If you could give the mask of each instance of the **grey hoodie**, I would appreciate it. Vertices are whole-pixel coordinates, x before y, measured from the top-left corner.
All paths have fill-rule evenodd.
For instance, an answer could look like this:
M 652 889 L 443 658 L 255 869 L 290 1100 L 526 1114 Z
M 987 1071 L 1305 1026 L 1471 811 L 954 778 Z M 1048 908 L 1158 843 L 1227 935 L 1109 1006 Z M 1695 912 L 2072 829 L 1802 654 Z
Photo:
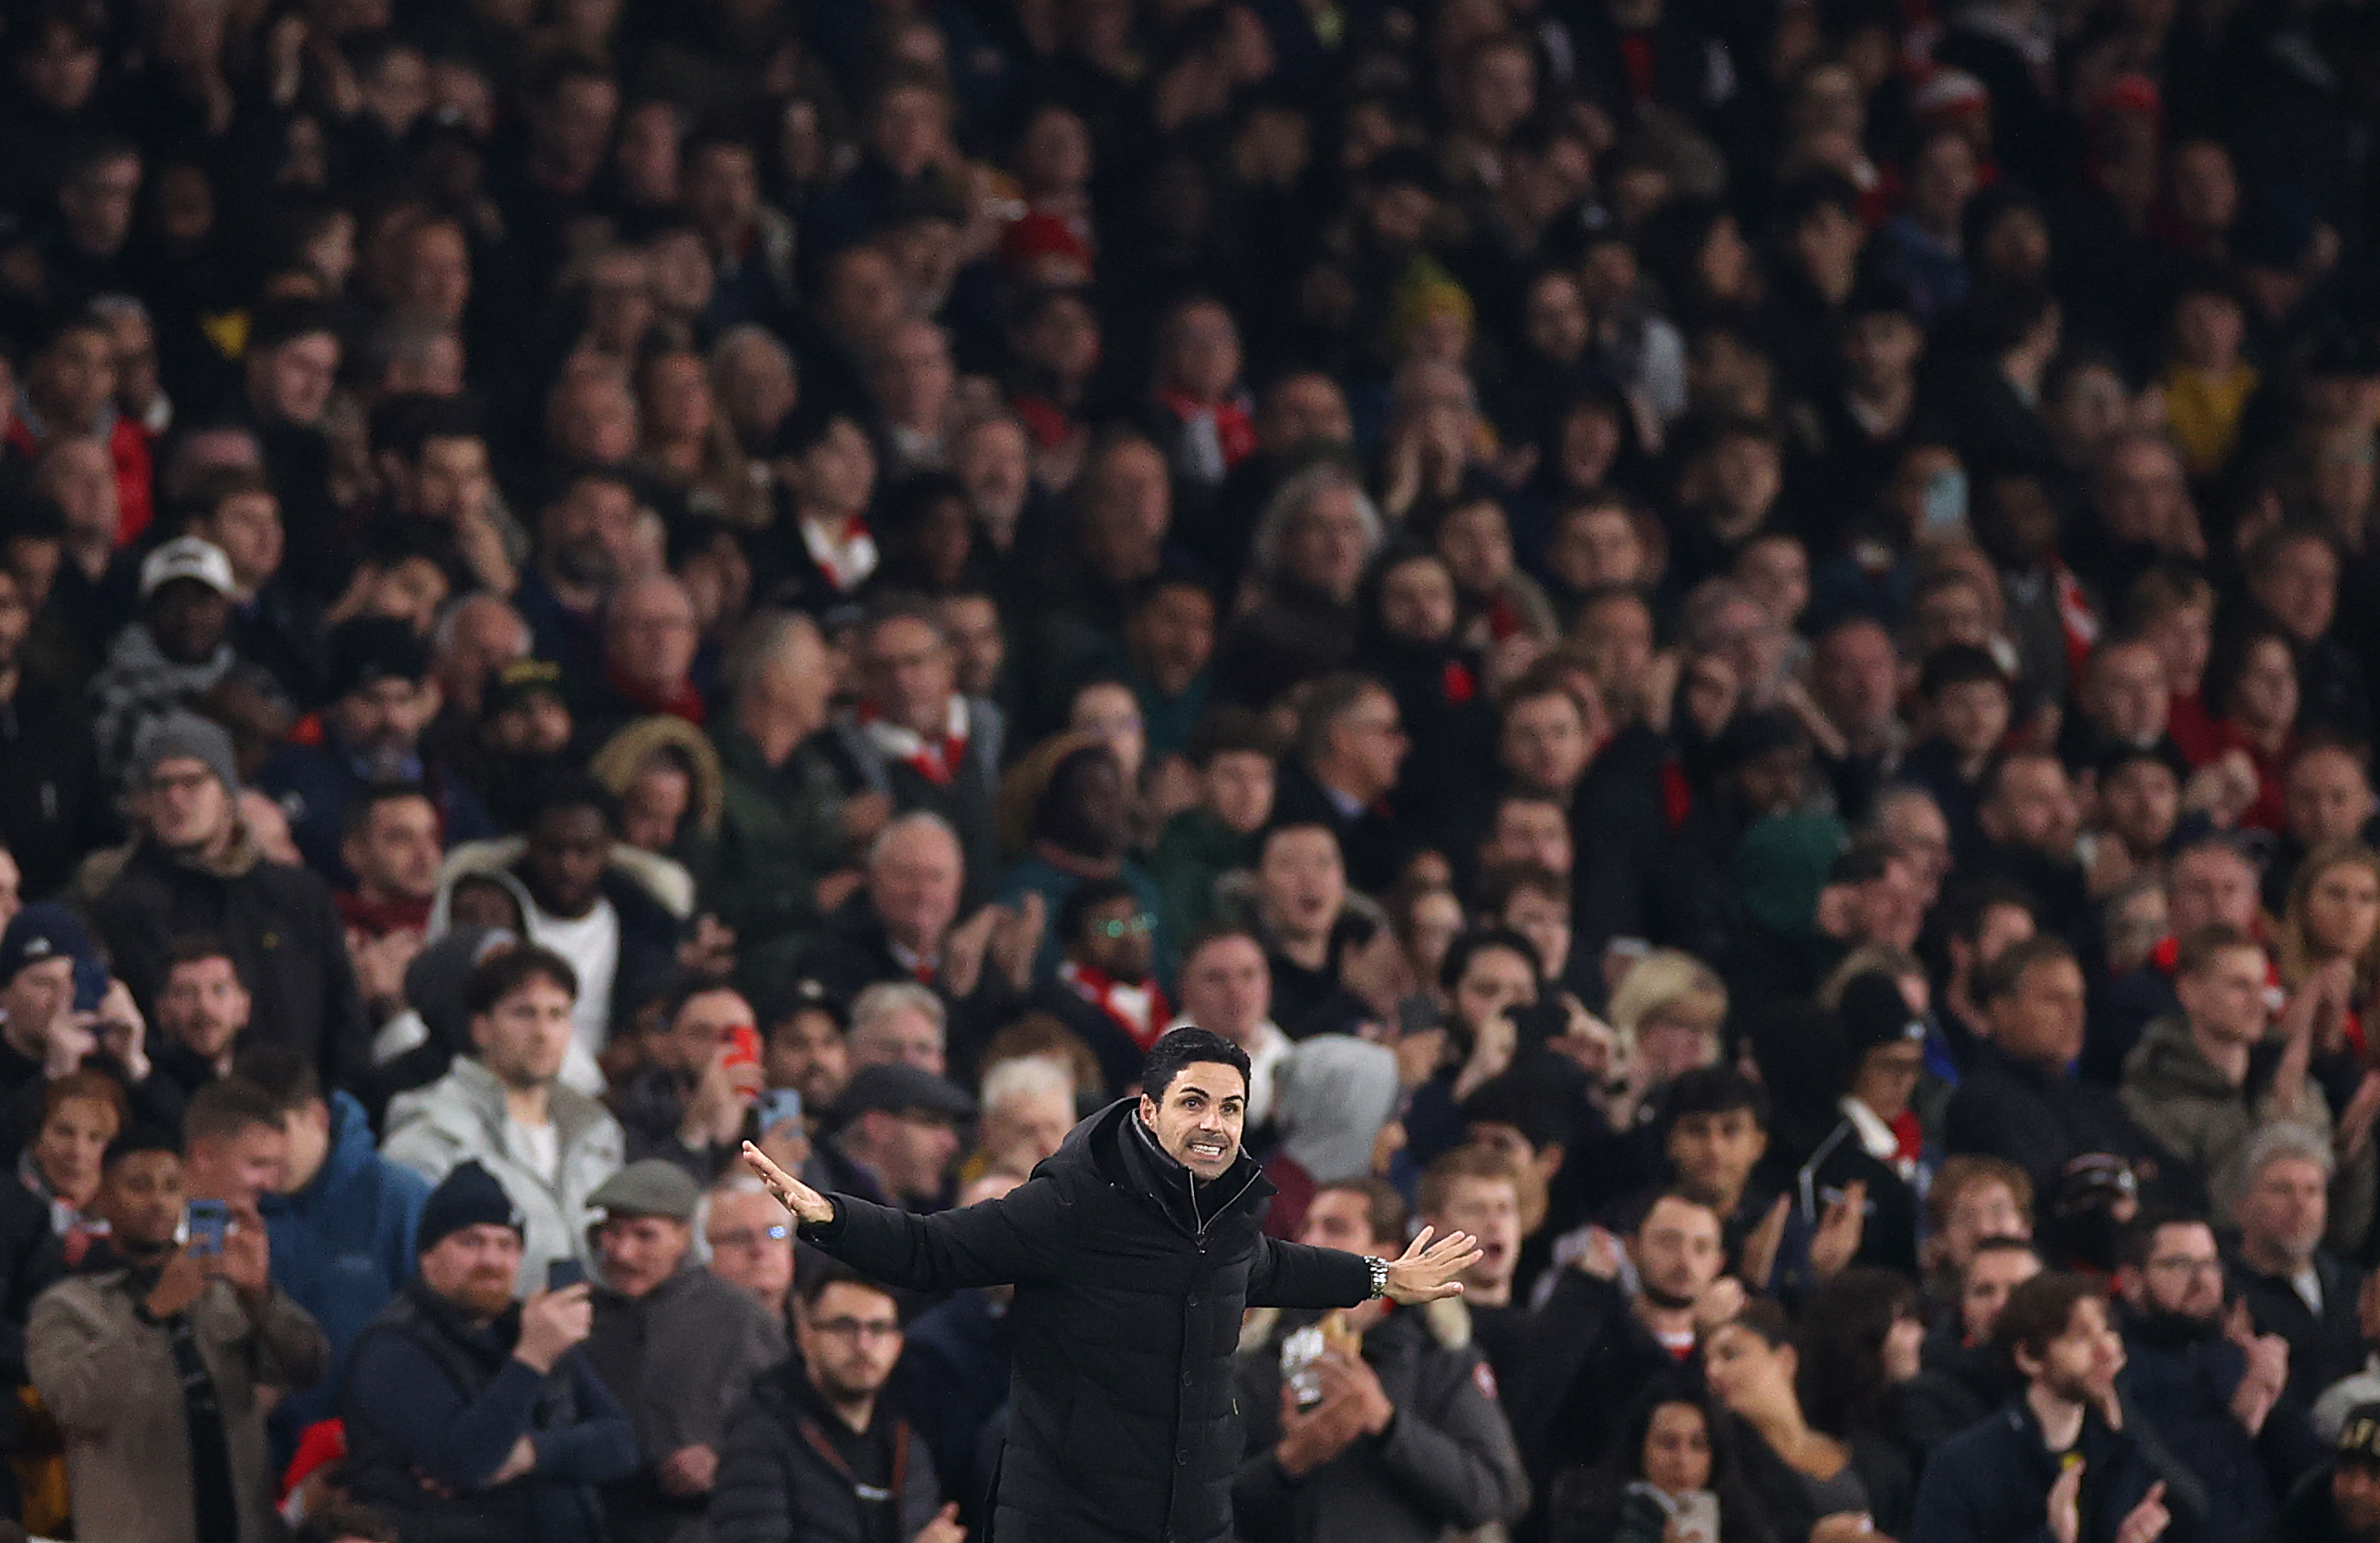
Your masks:
M 1368 1172 L 1375 1141 L 1380 1129 L 1395 1115 L 1402 1092 L 1395 1052 L 1387 1047 L 1346 1035 L 1318 1035 L 1296 1045 L 1281 1065 L 1275 1085 L 1273 1112 L 1287 1154 L 1319 1185 Z

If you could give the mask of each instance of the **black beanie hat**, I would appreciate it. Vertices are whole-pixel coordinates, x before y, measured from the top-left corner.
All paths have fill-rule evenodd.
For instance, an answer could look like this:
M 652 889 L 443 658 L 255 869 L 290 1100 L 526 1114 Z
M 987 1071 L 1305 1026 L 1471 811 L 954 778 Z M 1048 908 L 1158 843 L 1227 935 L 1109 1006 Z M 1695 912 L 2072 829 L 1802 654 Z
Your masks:
M 521 1234 L 525 1230 L 525 1220 L 497 1179 L 477 1161 L 466 1161 L 451 1171 L 426 1200 L 417 1230 L 416 1255 L 425 1253 L 456 1232 L 477 1225 L 504 1225 Z

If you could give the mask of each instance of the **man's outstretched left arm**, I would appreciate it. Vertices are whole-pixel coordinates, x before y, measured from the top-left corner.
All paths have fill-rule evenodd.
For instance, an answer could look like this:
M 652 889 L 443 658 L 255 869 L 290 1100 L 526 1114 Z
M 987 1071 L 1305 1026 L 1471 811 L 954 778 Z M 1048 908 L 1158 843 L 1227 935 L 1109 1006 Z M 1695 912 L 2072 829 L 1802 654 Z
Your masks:
M 1263 1238 L 1253 1264 L 1246 1300 L 1249 1306 L 1322 1308 L 1353 1306 L 1378 1295 L 1408 1305 L 1460 1294 L 1463 1288 L 1456 1277 L 1481 1257 L 1475 1240 L 1467 1233 L 1452 1233 L 1432 1244 L 1432 1229 L 1425 1228 L 1402 1255 L 1393 1259 L 1378 1259 L 1338 1250 Z
M 931 1215 L 911 1213 L 843 1195 L 823 1196 L 786 1172 L 747 1142 L 744 1160 L 799 1223 L 800 1236 L 824 1253 L 887 1284 L 920 1291 L 943 1291 L 1018 1282 L 1056 1264 L 1060 1241 L 1053 1235 L 1057 1209 L 1047 1180 L 1032 1180 L 1001 1198 Z

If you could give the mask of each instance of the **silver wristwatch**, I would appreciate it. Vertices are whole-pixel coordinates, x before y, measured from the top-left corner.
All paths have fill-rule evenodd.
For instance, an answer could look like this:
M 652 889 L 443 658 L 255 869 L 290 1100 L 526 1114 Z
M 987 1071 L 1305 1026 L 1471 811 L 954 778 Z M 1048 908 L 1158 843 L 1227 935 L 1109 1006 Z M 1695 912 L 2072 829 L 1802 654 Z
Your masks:
M 1390 1276 L 1390 1266 L 1388 1261 L 1378 1257 L 1366 1256 L 1365 1260 L 1371 1275 L 1367 1299 L 1375 1301 L 1385 1296 L 1388 1291 Z

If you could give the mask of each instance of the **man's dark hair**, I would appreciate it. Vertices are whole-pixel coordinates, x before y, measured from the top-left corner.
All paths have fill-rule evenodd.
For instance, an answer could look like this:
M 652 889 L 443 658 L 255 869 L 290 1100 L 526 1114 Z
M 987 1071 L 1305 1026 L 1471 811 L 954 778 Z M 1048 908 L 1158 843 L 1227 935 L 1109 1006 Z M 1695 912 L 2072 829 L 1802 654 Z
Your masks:
M 613 795 L 591 775 L 577 768 L 562 768 L 545 779 L 535 794 L 527 824 L 532 831 L 549 813 L 589 808 L 598 811 L 608 832 L 617 833 L 617 803 Z
M 1070 947 L 1079 941 L 1084 927 L 1093 910 L 1119 900 L 1128 900 L 1138 905 L 1139 897 L 1129 883 L 1120 877 L 1088 880 L 1078 883 L 1060 906 L 1058 938 L 1062 947 Z
M 469 1016 L 480 1016 L 492 1012 L 498 1004 L 533 978 L 544 978 L 560 987 L 575 1000 L 578 991 L 577 973 L 568 960 L 551 949 L 533 943 L 523 943 L 489 954 L 472 967 L 465 987 L 465 1006 Z
M 2199 929 L 2179 941 L 2176 966 L 2177 976 L 2193 977 L 2202 973 L 2218 957 L 2233 952 L 2253 950 L 2262 954 L 2263 946 L 2253 936 L 2242 929 L 2227 923 L 2216 922 Z
M 674 1029 L 679 1016 L 693 1000 L 708 994 L 737 991 L 737 987 L 730 980 L 719 976 L 693 971 L 683 971 L 672 979 L 666 988 L 651 999 L 657 1005 L 651 1020 L 654 1028 L 663 1031 Z
M 268 1096 L 284 1114 L 299 1111 L 323 1097 L 320 1077 L 308 1058 L 291 1046 L 262 1042 L 240 1051 L 234 1063 L 233 1078 L 249 1083 Z
M 2047 1271 L 2014 1287 L 1994 1325 L 1993 1344 L 2011 1360 L 2019 1351 L 2036 1358 L 2046 1354 L 2047 1344 L 2066 1333 L 2076 1306 L 2085 1299 L 2106 1302 L 2106 1287 L 2088 1276 L 2068 1271 Z
M 222 959 L 231 966 L 234 974 L 245 988 L 246 978 L 225 938 L 216 933 L 186 933 L 176 936 L 169 942 L 166 963 L 167 978 L 176 966 Z
M 1978 781 L 1977 788 L 1979 803 L 1988 805 L 1999 797 L 2010 771 L 2021 764 L 2045 761 L 2057 766 L 2063 773 L 2064 764 L 2053 750 L 2045 747 L 2019 746 L 1998 752 L 1987 762 Z
M 1949 643 L 1938 648 L 1925 657 L 1921 665 L 1918 685 L 1919 694 L 1930 703 L 1949 686 L 1988 680 L 2008 689 L 2010 684 L 2007 674 L 1987 650 L 1974 644 Z
M 1672 1081 L 1666 1109 L 1669 1125 L 1687 1116 L 1719 1115 L 1742 1111 L 1749 1112 L 1757 1125 L 1767 1130 L 1770 1118 L 1769 1100 L 1766 1089 L 1733 1065 L 1725 1063 L 1689 1070 Z
M 1318 1185 L 1314 1197 L 1341 1191 L 1357 1196 L 1365 1202 L 1366 1222 L 1375 1247 L 1392 1253 L 1400 1251 L 1406 1239 L 1410 1215 L 1402 1195 L 1389 1182 L 1368 1173 Z
M 172 1154 L 178 1161 L 182 1151 L 181 1144 L 166 1130 L 154 1124 L 137 1124 L 121 1131 L 103 1150 L 102 1173 L 111 1172 L 125 1160 L 142 1153 L 161 1151 Z
M 2070 945 L 2054 934 L 2039 934 L 2014 943 L 2005 950 L 1977 982 L 1978 1000 L 1985 1005 L 2016 992 L 2024 975 L 2038 965 L 2057 961 L 2075 962 L 2076 956 Z
M 1192 763 L 1204 772 L 1217 756 L 1232 753 L 1251 753 L 1277 761 L 1282 750 L 1280 736 L 1264 717 L 1251 709 L 1225 706 L 1212 709 L 1191 732 L 1185 753 Z
M 402 781 L 382 781 L 369 784 L 352 797 L 342 820 L 342 837 L 359 835 L 368 829 L 378 808 L 383 804 L 405 799 L 431 800 L 434 811 L 437 804 L 428 789 L 419 783 Z
M 1298 725 L 1297 747 L 1300 759 L 1309 764 L 1330 752 L 1331 733 L 1343 717 L 1369 696 L 1388 696 L 1387 688 L 1370 676 L 1352 671 L 1329 674 L 1312 686 Z
M 212 1081 L 192 1095 L 182 1124 L 185 1148 L 204 1140 L 228 1139 L 252 1124 L 280 1129 L 283 1107 L 263 1088 L 237 1075 Z
M 1191 961 L 1210 945 L 1228 939 L 1245 939 L 1263 953 L 1264 941 L 1251 925 L 1221 918 L 1205 925 L 1195 932 L 1182 949 L 1180 956 L 1183 969 L 1186 970 Z
M 1221 1063 L 1234 1068 L 1242 1076 L 1244 1088 L 1250 1084 L 1252 1068 L 1249 1057 L 1243 1049 L 1209 1030 L 1193 1027 L 1173 1028 L 1160 1038 L 1148 1053 L 1141 1080 L 1145 1095 L 1160 1102 L 1173 1080 L 1190 1065 L 1204 1063 Z
M 2014 881 L 1990 877 L 1959 881 L 1946 892 L 1942 912 L 1948 936 L 1972 945 L 1978 941 L 1990 912 L 2002 907 L 2018 908 L 2037 918 L 2038 905 L 2029 892 Z
M 2117 1237 L 2115 1263 L 2138 1270 L 2144 1269 L 2155 1252 L 2157 1235 L 2162 1230 L 2172 1227 L 2199 1227 L 2211 1225 L 2205 1216 L 2184 1210 L 2159 1208 L 2144 1210 L 2121 1228 Z
M 852 1285 L 882 1295 L 897 1304 L 897 1299 L 891 1288 L 838 1261 L 821 1257 L 815 1264 L 806 1259 L 796 1285 L 796 1295 L 805 1312 L 811 1311 L 827 1290 L 837 1285 Z

